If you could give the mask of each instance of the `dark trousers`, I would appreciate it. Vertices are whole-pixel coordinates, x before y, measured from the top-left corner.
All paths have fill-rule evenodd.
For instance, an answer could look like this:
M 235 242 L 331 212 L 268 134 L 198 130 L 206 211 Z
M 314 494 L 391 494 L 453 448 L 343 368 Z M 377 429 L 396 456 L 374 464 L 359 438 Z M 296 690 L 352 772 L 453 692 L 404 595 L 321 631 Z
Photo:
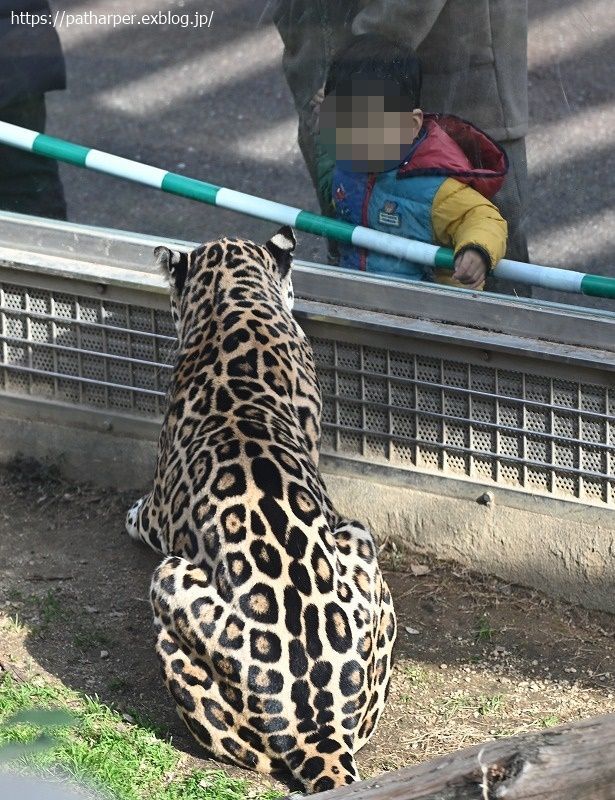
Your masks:
M 0 145 L 0 210 L 15 212 L 58 219 L 66 219 L 66 204 L 56 161 L 8 146 Z M 40 132 L 44 132 L 46 117 L 45 99 L 43 94 L 29 96 L 8 106 L 0 108 L 0 120 Z

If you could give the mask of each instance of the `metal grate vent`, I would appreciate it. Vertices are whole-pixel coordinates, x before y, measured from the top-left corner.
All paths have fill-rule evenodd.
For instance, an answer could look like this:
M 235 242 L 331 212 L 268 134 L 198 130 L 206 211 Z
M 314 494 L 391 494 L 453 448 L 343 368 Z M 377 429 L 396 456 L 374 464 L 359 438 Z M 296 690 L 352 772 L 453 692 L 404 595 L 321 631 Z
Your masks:
M 321 337 L 311 337 L 323 393 L 323 452 L 404 468 L 466 478 L 546 495 L 615 506 L 615 391 L 604 386 L 491 367 Z M 170 313 L 146 307 L 9 284 L 0 284 L 0 314 L 2 350 L 0 386 L 4 392 L 158 419 L 162 413 L 176 335 Z
M 2 388 L 6 393 L 30 395 L 50 400 L 148 416 L 161 415 L 170 369 L 169 363 L 175 344 L 175 332 L 170 313 L 142 307 L 7 284 L 0 284 L 0 307 L 2 354 Z
M 615 505 L 615 392 L 601 386 L 458 362 L 312 337 L 323 393 L 323 448 L 331 453 L 388 463 L 394 466 L 470 478 L 538 493 Z

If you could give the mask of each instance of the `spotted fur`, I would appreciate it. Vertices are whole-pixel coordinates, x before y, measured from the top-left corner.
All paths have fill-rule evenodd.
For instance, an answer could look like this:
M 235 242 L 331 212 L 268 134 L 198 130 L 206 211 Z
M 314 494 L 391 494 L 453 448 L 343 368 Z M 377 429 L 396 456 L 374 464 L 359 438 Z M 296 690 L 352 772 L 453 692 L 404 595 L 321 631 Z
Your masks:
M 383 710 L 389 682 L 396 622 L 390 594 L 378 566 L 373 536 L 364 524 L 341 517 L 332 506 L 318 469 L 321 399 L 311 347 L 290 312 L 291 260 L 295 242 L 292 230 L 285 226 L 263 246 L 247 241 L 221 239 L 184 254 L 157 247 L 157 260 L 169 276 L 172 309 L 178 332 L 179 348 L 168 397 L 168 406 L 159 441 L 157 470 L 152 491 L 133 505 L 127 516 L 128 534 L 168 556 L 154 572 L 151 588 L 159 660 L 167 686 L 186 725 L 209 754 L 229 762 L 290 779 L 309 792 L 326 790 L 358 779 L 354 753 L 367 742 Z

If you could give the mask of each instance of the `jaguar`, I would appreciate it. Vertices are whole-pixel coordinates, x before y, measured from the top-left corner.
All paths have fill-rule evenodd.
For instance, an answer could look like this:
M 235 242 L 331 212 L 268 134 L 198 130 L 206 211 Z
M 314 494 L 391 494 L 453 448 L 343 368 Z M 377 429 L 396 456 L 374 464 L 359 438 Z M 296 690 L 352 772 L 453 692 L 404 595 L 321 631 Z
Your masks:
M 151 592 L 157 654 L 166 686 L 182 719 L 209 756 L 274 775 L 307 793 L 323 791 L 358 780 L 355 753 L 368 741 L 385 707 L 397 624 L 390 592 L 379 568 L 375 538 L 367 525 L 337 513 L 319 471 L 321 396 L 311 345 L 293 315 L 291 269 L 296 242 L 293 230 L 285 225 L 264 244 L 230 238 L 209 242 L 188 253 L 156 247 L 156 262 L 169 281 L 171 309 L 179 341 L 159 444 L 153 489 L 130 508 L 126 521 L 128 534 L 166 556 L 152 575 Z

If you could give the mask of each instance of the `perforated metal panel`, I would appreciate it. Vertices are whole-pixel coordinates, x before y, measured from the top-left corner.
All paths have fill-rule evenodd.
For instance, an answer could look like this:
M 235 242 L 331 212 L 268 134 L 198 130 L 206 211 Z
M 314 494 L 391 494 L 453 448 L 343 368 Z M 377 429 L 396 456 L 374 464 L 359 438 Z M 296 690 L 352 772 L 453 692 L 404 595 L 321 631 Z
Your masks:
M 615 391 L 603 386 L 425 356 L 312 337 L 323 393 L 323 450 L 341 455 L 386 463 L 398 467 L 462 477 L 543 494 L 615 505 Z
M 9 284 L 0 284 L 0 333 L 2 344 L 1 386 L 6 393 L 22 394 L 79 405 L 148 416 L 160 416 L 170 372 L 169 364 L 176 340 L 170 313 L 148 308 Z
M 563 370 L 564 378 L 545 377 L 538 370 L 515 371 L 429 355 L 337 340 L 334 326 L 330 338 L 311 336 L 323 393 L 323 452 L 406 469 L 457 477 L 547 495 L 615 506 L 615 391 L 605 386 L 568 379 L 571 369 Z M 10 395 L 24 395 L 92 408 L 158 419 L 162 413 L 176 337 L 170 313 L 141 305 L 127 304 L 10 284 L 0 284 L 1 390 Z

